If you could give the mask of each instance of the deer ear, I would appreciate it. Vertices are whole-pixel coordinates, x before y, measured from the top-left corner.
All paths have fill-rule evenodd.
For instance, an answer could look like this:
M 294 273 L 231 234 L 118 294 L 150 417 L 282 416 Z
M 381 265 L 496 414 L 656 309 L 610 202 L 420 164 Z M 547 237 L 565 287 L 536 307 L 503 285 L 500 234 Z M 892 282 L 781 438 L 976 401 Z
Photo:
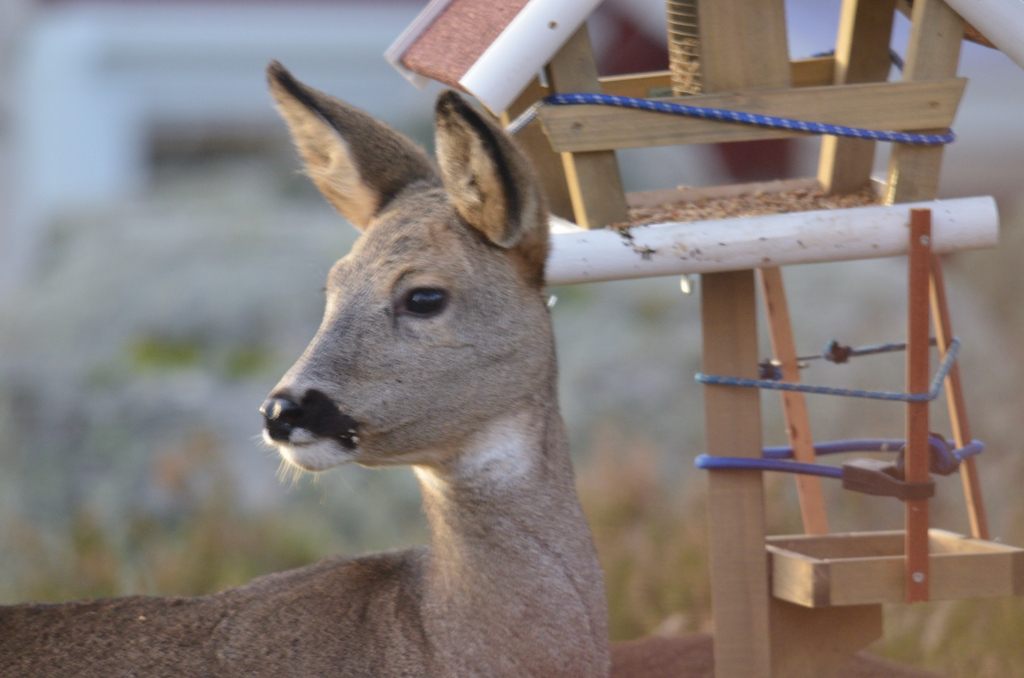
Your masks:
M 443 183 L 463 219 L 481 232 L 495 245 L 516 251 L 528 263 L 530 276 L 542 281 L 544 264 L 548 249 L 548 228 L 544 198 L 530 162 L 503 130 L 468 105 L 456 92 L 449 90 L 441 94 L 436 107 L 436 141 L 438 160 Z
M 276 60 L 268 66 L 267 73 L 269 88 L 303 158 L 309 175 L 330 203 L 357 228 L 364 230 L 398 192 L 417 180 L 437 184 L 436 170 L 422 149 L 409 139 L 363 112 L 299 82 Z

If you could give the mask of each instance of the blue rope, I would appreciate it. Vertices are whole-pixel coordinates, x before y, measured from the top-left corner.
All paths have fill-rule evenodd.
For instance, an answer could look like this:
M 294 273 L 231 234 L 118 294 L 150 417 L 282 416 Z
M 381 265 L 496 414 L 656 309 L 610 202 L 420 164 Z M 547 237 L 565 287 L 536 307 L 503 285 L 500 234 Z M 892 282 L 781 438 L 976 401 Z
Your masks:
M 918 134 L 871 130 L 726 110 L 687 105 L 665 101 L 603 94 L 578 93 L 574 94 L 557 94 L 546 97 L 528 108 L 505 129 L 511 135 L 515 135 L 533 121 L 542 105 L 586 105 L 591 104 L 613 106 L 643 110 L 778 129 L 916 145 L 941 145 L 950 143 L 956 138 L 951 129 L 944 134 Z
M 720 457 L 701 454 L 694 460 L 697 468 L 707 470 L 750 470 L 786 472 L 842 479 L 842 468 L 825 465 L 769 459 L 730 457 Z
M 928 402 L 935 399 L 941 390 L 944 381 L 952 367 L 960 347 L 959 338 L 954 338 L 948 348 L 945 357 L 936 374 L 927 393 L 912 393 L 862 390 L 817 386 L 766 379 L 746 379 L 697 373 L 694 379 L 700 384 L 758 388 L 771 390 L 790 391 L 827 395 L 907 402 Z
M 950 443 L 938 434 L 930 434 L 928 442 L 933 461 L 933 471 L 942 475 L 947 475 L 955 471 L 964 459 L 980 454 L 985 450 L 985 444 L 975 439 L 960 449 L 950 449 Z M 846 453 L 869 452 L 898 452 L 905 447 L 905 441 L 901 439 L 852 439 L 815 444 L 813 448 L 816 456 Z M 762 454 L 765 459 L 792 459 L 794 448 L 786 446 L 763 447 Z
M 786 472 L 842 479 L 842 468 L 803 462 L 787 461 L 793 457 L 793 448 L 785 446 L 763 447 L 761 458 L 711 456 L 706 454 L 699 455 L 695 460 L 695 467 L 706 470 L 750 470 Z M 931 456 L 930 469 L 941 475 L 948 475 L 957 470 L 964 459 L 981 454 L 985 449 L 984 443 L 975 439 L 960 449 L 950 449 L 948 441 L 938 435 L 933 434 L 928 437 Z M 815 455 L 822 455 L 857 452 L 897 452 L 905 448 L 905 441 L 900 439 L 856 439 L 827 442 L 814 445 Z

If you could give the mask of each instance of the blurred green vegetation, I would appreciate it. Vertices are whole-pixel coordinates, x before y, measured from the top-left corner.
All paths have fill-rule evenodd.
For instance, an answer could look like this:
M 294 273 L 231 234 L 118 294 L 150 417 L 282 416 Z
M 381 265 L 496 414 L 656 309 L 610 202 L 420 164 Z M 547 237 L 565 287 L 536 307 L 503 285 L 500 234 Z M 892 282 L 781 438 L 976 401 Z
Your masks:
M 105 528 L 98 516 L 86 510 L 79 511 L 64 532 L 52 533 L 27 521 L 7 522 L 4 539 L 8 548 L 19 556 L 3 577 L 13 600 L 54 601 L 133 594 L 172 595 L 201 595 L 240 585 L 259 575 L 299 567 L 337 550 L 339 539 L 324 524 L 295 509 L 245 513 L 239 506 L 229 477 L 219 460 L 213 437 L 198 432 L 157 459 L 152 472 L 164 498 L 162 510 L 136 512 L 119 530 Z
M 198 336 L 186 336 L 178 337 L 147 334 L 134 338 L 128 349 L 129 361 L 133 370 L 141 372 L 166 372 L 201 368 L 211 370 L 232 382 L 262 376 L 274 363 L 274 354 L 262 345 L 232 342 L 226 347 Z

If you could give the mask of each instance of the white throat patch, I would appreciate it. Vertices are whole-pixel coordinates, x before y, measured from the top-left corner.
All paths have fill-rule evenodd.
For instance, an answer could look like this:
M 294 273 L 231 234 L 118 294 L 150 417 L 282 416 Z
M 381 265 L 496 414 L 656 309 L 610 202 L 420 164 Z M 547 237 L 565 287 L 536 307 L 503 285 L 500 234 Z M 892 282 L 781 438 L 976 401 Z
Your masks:
M 414 471 L 425 487 L 436 490 L 453 481 L 459 483 L 490 487 L 498 490 L 505 489 L 517 484 L 533 468 L 542 446 L 541 436 L 544 428 L 530 412 L 522 412 L 494 420 L 470 439 L 448 473 L 440 473 L 427 466 L 415 466 Z

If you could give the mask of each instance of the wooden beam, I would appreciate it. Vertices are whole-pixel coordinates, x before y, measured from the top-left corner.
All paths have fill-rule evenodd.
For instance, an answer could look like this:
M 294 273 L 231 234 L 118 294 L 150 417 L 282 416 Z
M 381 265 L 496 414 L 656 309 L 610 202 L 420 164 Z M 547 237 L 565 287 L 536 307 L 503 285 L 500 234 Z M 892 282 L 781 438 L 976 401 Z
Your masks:
M 948 349 L 954 336 L 947 302 L 941 261 L 938 256 L 933 254 L 930 263 L 930 298 L 933 322 L 938 347 L 943 356 Z M 989 531 L 975 457 L 969 457 L 962 462 L 960 469 L 972 536 L 981 539 L 989 539 Z M 958 364 L 954 364 L 945 381 L 945 390 L 954 440 L 957 447 L 962 448 L 972 440 Z
M 530 159 L 547 198 L 549 211 L 560 217 L 571 221 L 574 217 L 572 202 L 560 155 L 552 149 L 539 120 L 534 120 L 516 135 L 515 140 Z M 509 108 L 500 115 L 501 126 L 506 127 L 520 114 L 548 93 L 548 88 L 540 83 L 539 77 L 534 79 Z
M 770 663 L 767 569 L 763 549 L 765 530 L 763 480 L 758 471 L 709 471 L 708 488 L 711 585 L 714 610 L 716 677 L 721 678 L 768 678 Z M 757 328 L 753 270 L 703 275 L 701 283 L 703 343 L 703 370 L 708 373 L 756 379 L 758 368 Z M 761 417 L 759 392 L 755 389 L 708 385 L 704 387 L 707 453 L 716 456 L 761 457 Z
M 646 98 L 651 97 L 650 90 L 671 88 L 671 70 L 598 77 L 602 93 L 623 96 Z M 833 84 L 835 60 L 831 55 L 794 60 L 790 62 L 793 87 L 825 86 Z M 547 86 L 534 81 L 520 97 L 537 92 L 534 101 L 552 93 Z
M 664 99 L 675 103 L 879 130 L 911 130 L 947 127 L 951 124 L 966 83 L 966 79 L 951 78 L 944 80 L 908 83 L 875 83 L 776 90 L 734 94 L 701 95 Z M 684 117 L 654 112 L 597 105 L 545 106 L 539 113 L 555 150 L 571 152 L 695 143 L 712 143 L 805 136 L 806 133 L 761 128 L 748 125 Z
M 709 528 L 714 636 L 715 678 L 768 678 L 773 673 L 767 562 L 764 553 L 765 523 L 762 473 L 748 471 L 710 471 L 709 476 Z M 783 0 L 699 0 L 698 7 L 703 90 L 710 93 L 784 88 L 791 85 Z M 756 305 L 753 271 L 708 274 L 701 278 L 704 371 L 737 376 L 756 376 L 758 359 Z M 760 395 L 757 390 L 704 386 L 708 454 L 756 457 L 761 455 Z
M 886 81 L 891 67 L 889 49 L 894 13 L 895 0 L 843 0 L 835 56 L 834 85 Z M 874 157 L 875 145 L 874 141 L 831 136 L 823 136 L 819 165 L 819 179 L 827 193 L 850 193 L 869 184 Z
M 800 373 L 781 269 L 776 267 L 759 269 L 762 297 L 768 324 L 773 354 L 781 369 L 783 382 L 800 383 Z M 794 460 L 805 463 L 816 463 L 809 417 L 803 393 L 781 391 L 787 438 L 794 452 Z M 799 503 L 805 531 L 809 534 L 828 534 L 828 526 L 820 480 L 817 476 L 794 474 L 797 485 Z
M 791 61 L 791 71 L 792 87 L 798 87 L 821 86 L 833 84 L 835 63 L 834 57 L 827 56 L 823 57 L 814 57 Z
M 837 675 L 837 670 L 849 661 L 853 654 L 882 636 L 883 621 L 881 604 L 810 609 L 774 597 L 771 606 L 773 661 L 773 676 L 779 678 L 820 678 Z
M 745 91 L 791 87 L 791 76 L 789 63 L 784 0 L 699 0 L 698 7 L 703 92 Z
M 954 77 L 956 74 L 964 29 L 964 20 L 942 0 L 914 0 L 912 12 L 912 25 L 903 75 L 905 81 L 923 81 Z M 893 147 L 889 165 L 886 200 L 888 204 L 932 199 L 936 197 L 943 151 L 943 146 L 914 146 L 898 144 Z
M 931 211 L 926 209 L 912 209 L 910 223 L 908 306 L 908 321 L 906 390 L 910 393 L 926 393 L 929 389 L 929 291 L 931 244 Z M 929 600 L 929 503 L 927 499 L 912 499 L 905 502 L 906 527 L 906 564 L 905 569 L 906 603 L 920 602 Z M 906 428 L 905 481 L 913 483 L 927 482 L 930 478 L 929 423 L 929 401 L 906 403 Z
M 600 77 L 599 79 L 602 93 L 620 96 L 644 98 L 650 97 L 650 90 L 654 89 L 671 88 L 671 72 L 667 70 L 652 72 Z
M 576 223 L 583 228 L 592 229 L 627 221 L 628 215 L 621 178 L 614 151 L 610 150 L 597 150 L 592 152 L 562 152 L 562 160 Z M 601 89 L 586 24 L 584 24 L 558 52 L 546 68 L 547 77 L 553 93 L 585 92 L 599 93 Z
M 672 88 L 671 71 L 664 70 L 651 72 L 600 77 L 602 92 L 606 94 L 644 98 L 649 97 L 652 89 Z M 826 86 L 834 83 L 835 58 L 830 56 L 796 59 L 790 62 L 792 87 Z

